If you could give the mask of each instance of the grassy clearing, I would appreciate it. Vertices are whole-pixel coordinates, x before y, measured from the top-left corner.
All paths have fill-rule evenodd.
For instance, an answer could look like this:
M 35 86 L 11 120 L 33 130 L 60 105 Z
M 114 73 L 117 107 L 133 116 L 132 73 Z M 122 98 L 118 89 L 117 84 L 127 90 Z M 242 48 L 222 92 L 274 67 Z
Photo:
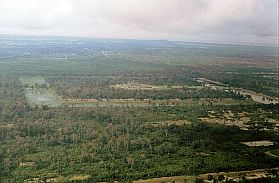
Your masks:
M 148 101 L 143 100 L 127 99 L 114 99 L 108 100 L 104 99 L 100 100 L 92 99 L 64 99 L 63 101 L 63 105 L 69 107 L 118 107 L 127 106 L 131 107 L 133 106 L 137 107 L 141 107 L 148 106 L 149 105 Z
M 1 128 L 6 129 L 12 129 L 14 126 L 14 124 L 7 124 L 3 125 L 0 125 L 0 130 Z
M 173 125 L 181 126 L 184 125 L 189 125 L 193 124 L 189 121 L 185 120 L 180 120 L 172 121 L 174 120 L 170 120 L 166 121 L 162 121 L 147 123 L 150 125 L 154 127 L 161 127 Z
M 248 146 L 252 147 L 267 146 L 271 146 L 275 144 L 275 143 L 269 140 L 263 140 L 261 141 L 256 141 L 242 142 L 241 143 Z
M 134 82 L 130 82 L 125 84 L 120 84 L 112 85 L 109 87 L 117 89 L 132 90 L 162 90 L 177 89 L 188 88 L 201 89 L 204 87 L 200 86 L 189 86 L 169 85 L 155 85 L 143 84 Z
M 259 127 L 259 130 L 268 130 L 277 131 L 278 129 L 279 123 L 278 119 L 276 119 L 265 116 L 268 115 L 263 112 L 258 117 L 258 118 L 255 118 L 255 115 L 258 115 L 258 112 L 249 112 L 234 113 L 231 111 L 225 111 L 221 113 L 219 113 L 215 111 L 208 111 L 208 117 L 204 117 L 200 118 L 199 119 L 206 123 L 214 124 L 218 124 L 228 126 L 236 126 L 243 130 L 248 130 L 255 129 L 255 127 Z M 255 120 L 259 118 L 261 118 L 265 119 L 264 121 L 264 125 L 260 127 L 257 124 L 262 122 Z
M 193 176 L 175 176 L 171 177 L 165 177 L 149 179 L 145 180 L 141 180 L 133 181 L 133 183 L 160 183 L 164 182 L 167 183 L 171 182 L 180 183 L 193 183 L 195 179 L 195 177 Z
M 127 107 L 125 106 L 132 107 L 137 107 L 158 106 L 162 105 L 169 106 L 190 105 L 236 105 L 241 104 L 246 102 L 247 101 L 242 101 L 230 99 L 226 99 L 218 100 L 219 99 L 212 100 L 208 100 L 204 99 L 196 100 L 188 99 L 190 100 L 171 99 L 167 100 L 154 100 L 148 99 L 140 100 L 132 98 L 128 99 L 103 99 L 99 100 L 93 99 L 63 99 L 62 101 L 62 105 L 68 107 Z
M 70 181 L 77 181 L 86 180 L 92 176 L 86 175 L 74 175 L 76 176 L 72 176 L 70 179 Z
M 200 118 L 203 122 L 215 124 L 219 124 L 229 126 L 236 126 L 243 130 L 248 130 L 249 125 L 245 124 L 251 119 L 248 117 L 241 117 L 240 119 L 236 119 L 228 117 L 224 115 L 224 117 L 222 118 L 215 117 L 214 115 L 209 115 L 209 117 L 204 118 Z
M 35 164 L 35 162 L 20 162 L 19 165 L 21 167 L 33 167 Z

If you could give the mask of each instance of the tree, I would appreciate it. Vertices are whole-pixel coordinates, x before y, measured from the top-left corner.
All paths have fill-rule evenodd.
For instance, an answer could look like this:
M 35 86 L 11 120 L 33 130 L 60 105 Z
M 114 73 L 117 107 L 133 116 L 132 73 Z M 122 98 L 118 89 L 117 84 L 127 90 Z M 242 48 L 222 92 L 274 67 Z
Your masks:
M 196 177 L 195 181 L 193 182 L 198 183 L 204 183 L 203 179 Z
M 209 181 L 213 180 L 214 176 L 213 178 L 213 175 L 208 175 L 208 179 Z
M 224 175 L 219 175 L 218 177 L 218 181 L 223 181 L 225 179 Z

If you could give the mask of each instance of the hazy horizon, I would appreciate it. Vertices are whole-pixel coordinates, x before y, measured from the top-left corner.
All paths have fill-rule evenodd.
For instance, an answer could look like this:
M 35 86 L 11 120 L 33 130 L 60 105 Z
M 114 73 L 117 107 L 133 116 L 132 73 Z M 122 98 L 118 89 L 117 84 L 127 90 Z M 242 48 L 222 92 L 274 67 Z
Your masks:
M 163 40 L 193 42 L 265 45 L 278 45 L 278 0 L 265 1 L 257 0 L 229 0 L 225 1 L 215 0 L 211 1 L 207 0 L 175 0 L 171 1 L 165 0 L 118 0 L 114 1 L 86 0 L 82 1 L 72 0 L 51 0 L 47 1 L 39 0 L 0 0 L 0 35 L 62 36 L 73 37 L 103 38 L 120 39 L 155 40 Z
M 122 38 L 104 37 L 100 37 L 80 36 L 71 36 L 51 35 L 30 35 L 10 34 L 0 34 L 0 39 L 12 39 L 10 40 L 19 39 L 34 40 L 38 40 L 42 39 L 43 40 L 53 40 L 51 39 L 58 40 L 63 39 L 67 40 L 71 39 L 76 40 L 81 40 L 85 39 L 94 40 L 112 41 L 110 42 L 117 41 L 145 41 L 164 42 L 175 43 L 196 44 L 204 44 L 225 45 L 246 46 L 270 47 L 278 47 L 278 43 L 253 43 L 249 42 L 245 43 L 239 42 L 241 43 L 231 42 L 224 42 L 204 41 L 193 41 L 181 40 L 161 39 L 147 39 L 127 38 Z

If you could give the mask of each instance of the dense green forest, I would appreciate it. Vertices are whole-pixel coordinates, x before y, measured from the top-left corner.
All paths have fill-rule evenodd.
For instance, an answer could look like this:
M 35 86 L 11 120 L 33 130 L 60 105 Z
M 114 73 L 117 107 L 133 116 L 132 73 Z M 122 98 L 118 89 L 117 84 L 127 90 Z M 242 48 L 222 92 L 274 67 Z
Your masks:
M 76 55 L 68 56 L 66 60 L 53 58 L 49 54 L 56 50 L 56 47 L 37 47 L 40 51 L 38 55 L 17 55 L 12 59 L 0 58 L 0 182 L 17 183 L 36 181 L 47 182 L 111 182 L 115 181 L 126 182 L 157 177 L 184 176 L 198 176 L 205 173 L 224 172 L 277 168 L 279 164 L 279 138 L 278 134 L 279 116 L 278 91 L 278 74 L 274 74 L 275 58 L 262 55 L 252 55 L 249 59 L 241 58 L 240 49 L 231 55 L 226 55 L 224 49 L 231 49 L 219 45 L 225 55 L 215 55 L 209 50 L 206 57 L 198 56 L 184 60 L 181 54 L 182 47 L 165 50 L 164 54 L 158 51 L 146 51 L 144 47 L 160 47 L 154 43 L 126 43 L 133 49 L 127 50 L 125 44 L 99 45 L 93 41 L 90 45 L 93 51 L 85 54 L 82 48 L 71 48 Z M 235 92 L 236 88 L 252 91 L 263 98 L 271 97 L 274 103 L 264 103 L 264 99 L 256 101 L 250 96 Z M 243 142 L 259 142 L 272 142 L 272 145 L 248 146 Z M 258 180 L 241 180 L 248 182 L 277 181 L 276 176 Z M 207 78 L 217 85 L 197 82 L 196 78 Z M 104 56 L 97 49 L 110 51 L 110 57 Z M 237 60 L 236 67 L 230 67 L 233 60 Z M 67 47 L 57 56 L 67 53 Z M 160 53 L 166 57 L 158 59 Z M 265 58 L 265 64 L 258 61 Z M 173 58 L 173 63 L 166 62 Z M 188 59 L 198 61 L 192 63 Z M 266 53 L 272 52 L 272 47 Z M 196 182 L 203 181 L 197 178 Z M 91 53 L 91 57 L 85 56 Z M 254 61 L 249 62 L 253 57 Z

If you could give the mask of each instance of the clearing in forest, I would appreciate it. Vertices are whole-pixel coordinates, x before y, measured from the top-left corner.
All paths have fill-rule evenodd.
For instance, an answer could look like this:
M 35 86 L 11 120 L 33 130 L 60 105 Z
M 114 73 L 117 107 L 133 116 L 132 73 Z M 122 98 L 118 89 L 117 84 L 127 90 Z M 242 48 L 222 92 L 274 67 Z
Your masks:
M 256 141 L 242 142 L 241 143 L 248 146 L 253 147 L 266 146 L 270 146 L 274 145 L 274 142 L 273 142 L 269 140 L 263 140 L 259 141 Z
M 208 111 L 208 117 L 204 117 L 200 118 L 199 119 L 206 123 L 214 124 L 218 124 L 228 126 L 236 126 L 240 128 L 242 130 L 248 130 L 257 126 L 256 122 L 253 121 L 252 118 L 254 114 L 245 112 L 239 113 L 232 113 L 232 111 L 225 111 L 221 114 L 218 114 L 214 111 Z M 259 130 L 268 130 L 277 131 L 278 129 L 279 123 L 278 119 L 271 118 L 267 117 L 264 117 L 265 121 L 264 125 L 260 127 L 261 126 L 258 126 Z
M 112 85 L 109 87 L 117 89 L 132 90 L 163 90 L 176 89 L 189 88 L 202 89 L 202 87 L 200 86 L 188 86 L 170 85 L 157 85 L 143 84 L 136 82 L 129 82 L 125 84 L 120 84 Z
M 247 115 L 238 114 L 240 115 L 239 118 L 236 118 L 234 114 L 230 111 L 225 112 L 222 116 L 218 116 L 214 111 L 208 111 L 209 114 L 207 115 L 210 117 L 206 117 L 200 118 L 203 122 L 215 124 L 219 124 L 227 126 L 236 126 L 243 130 L 248 130 L 248 129 L 250 125 L 246 124 L 249 122 L 250 118 L 251 117 L 247 117 Z
M 98 99 L 100 100 L 94 99 L 75 99 L 67 98 L 69 99 L 64 99 L 62 100 L 62 104 L 66 107 L 138 107 L 159 106 L 168 106 L 189 105 L 210 105 L 208 104 L 215 105 L 232 105 L 241 103 L 242 101 L 235 100 L 227 98 L 221 100 L 217 99 L 211 100 L 210 101 L 206 99 L 195 100 L 189 99 L 185 100 L 177 99 L 171 99 L 159 100 L 145 99 L 141 100 L 133 98 L 123 99 Z
M 50 88 L 49 89 L 49 84 L 44 78 L 40 77 L 22 77 L 24 78 L 20 78 L 20 80 L 24 88 L 24 92 L 27 100 L 30 105 L 33 106 L 41 106 L 45 105 L 51 107 L 57 107 L 61 104 L 61 100 L 60 98 L 55 91 Z
M 173 125 L 180 126 L 187 125 L 191 125 L 192 123 L 190 121 L 186 120 L 166 120 L 168 121 L 163 121 L 153 122 L 147 123 L 150 125 L 154 127 L 161 127 Z

